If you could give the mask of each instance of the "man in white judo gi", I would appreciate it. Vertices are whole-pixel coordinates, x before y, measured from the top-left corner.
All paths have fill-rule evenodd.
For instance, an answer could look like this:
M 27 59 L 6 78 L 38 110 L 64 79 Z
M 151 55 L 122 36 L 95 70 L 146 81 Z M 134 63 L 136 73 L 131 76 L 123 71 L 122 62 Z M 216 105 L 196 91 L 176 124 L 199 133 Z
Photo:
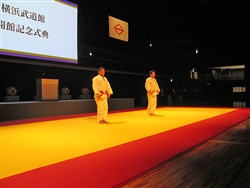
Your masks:
M 107 119 L 108 109 L 108 99 L 109 99 L 111 94 L 113 94 L 113 92 L 109 82 L 105 76 L 104 78 L 105 73 L 105 69 L 102 67 L 101 66 L 98 70 L 98 75 L 93 78 L 92 81 L 92 86 L 94 93 L 94 97 L 97 107 L 97 119 L 100 124 L 109 123 L 105 120 Z
M 158 85 L 157 80 L 155 78 L 155 70 L 148 71 L 150 76 L 146 79 L 145 86 L 147 92 L 148 102 L 147 111 L 149 114 L 150 115 L 155 115 L 154 112 L 156 108 L 157 104 L 157 96 L 160 92 L 160 89 Z

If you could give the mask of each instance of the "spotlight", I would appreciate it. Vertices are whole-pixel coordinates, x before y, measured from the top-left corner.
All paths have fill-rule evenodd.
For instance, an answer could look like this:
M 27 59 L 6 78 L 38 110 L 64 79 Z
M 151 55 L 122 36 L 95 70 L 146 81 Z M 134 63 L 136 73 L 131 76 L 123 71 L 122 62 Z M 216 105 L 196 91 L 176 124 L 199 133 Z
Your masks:
M 61 87 L 61 95 L 59 95 L 59 99 L 62 100 L 71 100 L 71 95 L 69 95 L 70 91 L 67 87 L 63 87 L 62 89 Z
M 9 86 L 11 87 L 7 87 L 6 90 L 6 96 L 4 96 L 4 101 L 9 102 L 13 102 L 20 101 L 20 96 L 17 95 L 17 89 L 13 86 Z
M 89 93 L 89 89 L 85 87 L 81 89 L 81 94 L 86 95 Z
M 15 96 L 17 92 L 16 88 L 12 86 L 6 88 L 6 92 L 7 96 Z
M 67 87 L 63 87 L 62 89 L 61 87 L 61 94 L 63 95 L 67 95 L 71 92 L 70 91 Z

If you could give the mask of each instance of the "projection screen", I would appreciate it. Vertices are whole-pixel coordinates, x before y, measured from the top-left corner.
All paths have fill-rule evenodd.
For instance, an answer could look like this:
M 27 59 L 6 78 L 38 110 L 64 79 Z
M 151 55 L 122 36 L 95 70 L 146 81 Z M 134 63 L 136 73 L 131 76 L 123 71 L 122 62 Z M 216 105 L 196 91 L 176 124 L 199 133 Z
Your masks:
M 3 55 L 45 60 L 77 64 L 78 60 L 77 39 L 77 5 L 66 0 L 1 0 L 1 9 L 0 18 L 1 22 L 0 39 L 0 54 Z

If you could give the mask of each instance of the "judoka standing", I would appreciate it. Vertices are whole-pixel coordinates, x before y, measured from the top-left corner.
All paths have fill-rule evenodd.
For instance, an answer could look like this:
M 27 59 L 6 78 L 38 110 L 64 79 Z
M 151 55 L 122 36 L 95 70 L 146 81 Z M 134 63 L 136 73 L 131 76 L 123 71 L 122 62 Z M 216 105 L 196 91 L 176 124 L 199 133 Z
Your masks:
M 111 94 L 113 94 L 113 92 L 109 82 L 105 76 L 104 78 L 105 73 L 105 69 L 102 67 L 101 66 L 98 70 L 98 75 L 93 78 L 92 81 L 92 86 L 94 93 L 94 97 L 97 107 L 97 119 L 100 124 L 109 123 L 105 120 L 107 119 L 108 109 L 108 100 L 106 99 L 109 99 Z
M 160 90 L 156 79 L 155 78 L 155 70 L 152 70 L 148 72 L 150 76 L 146 79 L 145 86 L 147 92 L 148 102 L 147 111 L 149 114 L 150 115 L 155 115 L 154 112 L 156 108 L 157 104 L 157 96 L 160 92 Z

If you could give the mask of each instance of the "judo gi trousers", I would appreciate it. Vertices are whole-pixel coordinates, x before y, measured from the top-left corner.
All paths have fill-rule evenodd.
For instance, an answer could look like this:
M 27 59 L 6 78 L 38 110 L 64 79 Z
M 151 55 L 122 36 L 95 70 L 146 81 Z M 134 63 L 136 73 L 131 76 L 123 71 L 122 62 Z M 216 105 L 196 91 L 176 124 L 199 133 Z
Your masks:
M 98 99 L 98 97 L 94 97 L 95 99 L 95 100 L 97 107 L 97 120 L 98 122 L 102 120 L 106 120 L 107 119 L 108 109 L 108 102 L 107 98 L 103 99 L 99 97 Z
M 154 113 L 155 110 L 157 105 L 157 96 L 156 96 L 149 94 L 148 95 L 148 104 L 147 111 L 149 114 Z

